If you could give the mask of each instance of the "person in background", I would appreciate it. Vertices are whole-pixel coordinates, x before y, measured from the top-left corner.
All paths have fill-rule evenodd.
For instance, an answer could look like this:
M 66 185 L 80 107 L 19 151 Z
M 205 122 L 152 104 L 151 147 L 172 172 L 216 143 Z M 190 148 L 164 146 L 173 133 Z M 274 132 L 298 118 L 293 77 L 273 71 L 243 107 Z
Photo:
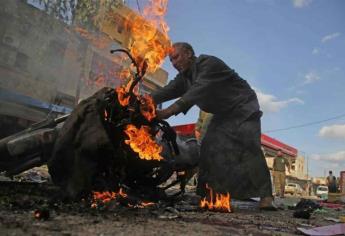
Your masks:
M 211 120 L 213 115 L 204 111 L 200 110 L 199 112 L 199 116 L 197 122 L 195 126 L 195 136 L 198 141 L 199 144 L 201 144 L 201 142 L 206 133 L 207 129 L 208 126 Z
M 333 174 L 331 170 L 330 169 L 329 174 L 326 179 L 326 184 L 327 182 L 328 188 L 330 193 L 336 193 L 337 191 L 336 178 Z
M 276 196 L 281 196 L 279 197 L 284 198 L 285 187 L 286 181 L 286 175 L 285 171 L 286 171 L 285 167 L 288 167 L 290 173 L 290 165 L 288 161 L 283 155 L 282 151 L 280 149 L 278 150 L 277 151 L 275 159 L 274 157 L 273 168 L 273 180 L 275 188 Z

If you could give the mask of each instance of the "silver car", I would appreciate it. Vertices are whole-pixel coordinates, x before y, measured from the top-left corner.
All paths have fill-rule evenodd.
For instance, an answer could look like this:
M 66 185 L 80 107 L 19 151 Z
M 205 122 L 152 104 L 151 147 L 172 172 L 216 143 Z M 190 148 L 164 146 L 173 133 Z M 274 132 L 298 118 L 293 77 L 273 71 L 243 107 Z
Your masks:
M 316 190 L 316 196 L 320 197 L 321 198 L 327 198 L 329 190 L 328 187 L 329 186 L 321 185 L 317 187 Z

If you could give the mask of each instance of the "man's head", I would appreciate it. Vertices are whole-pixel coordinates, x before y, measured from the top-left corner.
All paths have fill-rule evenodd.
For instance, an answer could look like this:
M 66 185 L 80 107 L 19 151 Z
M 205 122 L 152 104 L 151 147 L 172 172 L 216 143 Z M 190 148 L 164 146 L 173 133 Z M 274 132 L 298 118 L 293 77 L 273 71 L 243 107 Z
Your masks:
M 330 175 L 332 175 L 332 171 L 330 169 L 329 174 Z
M 190 67 L 194 60 L 195 56 L 193 48 L 190 44 L 183 42 L 178 42 L 173 44 L 172 49 L 172 50 L 169 55 L 170 60 L 175 69 L 181 73 L 185 71 Z
M 277 156 L 279 157 L 283 156 L 282 150 L 280 149 L 278 150 L 277 151 Z

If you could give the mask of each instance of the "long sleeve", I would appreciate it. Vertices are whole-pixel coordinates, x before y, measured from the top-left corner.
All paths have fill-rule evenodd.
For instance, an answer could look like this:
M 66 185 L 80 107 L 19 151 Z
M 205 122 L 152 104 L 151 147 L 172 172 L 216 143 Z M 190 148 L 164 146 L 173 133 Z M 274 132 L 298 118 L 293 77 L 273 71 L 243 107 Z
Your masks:
M 151 95 L 156 104 L 159 104 L 176 98 L 180 97 L 184 94 L 186 89 L 185 90 L 183 78 L 179 75 L 177 75 L 174 79 L 170 81 L 168 85 L 151 93 Z
M 240 77 L 237 73 L 218 58 L 212 56 L 203 55 L 199 56 L 191 69 L 191 85 L 178 102 L 181 107 L 181 111 L 185 113 L 194 105 L 198 105 L 200 109 L 209 113 L 216 114 L 231 114 L 232 119 L 240 120 L 244 120 L 257 111 L 259 111 L 259 104 L 255 92 L 250 87 L 248 83 Z

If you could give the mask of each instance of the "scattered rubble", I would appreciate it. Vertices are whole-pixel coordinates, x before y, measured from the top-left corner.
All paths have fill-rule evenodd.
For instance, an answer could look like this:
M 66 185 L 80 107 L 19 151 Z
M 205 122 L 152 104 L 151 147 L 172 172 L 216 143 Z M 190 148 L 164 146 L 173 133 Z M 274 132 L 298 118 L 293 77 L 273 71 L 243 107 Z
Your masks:
M 195 235 L 205 234 L 222 235 L 293 235 L 302 233 L 301 229 L 308 230 L 319 227 L 332 225 L 335 223 L 328 220 L 329 218 L 338 219 L 345 215 L 344 207 L 335 209 L 324 206 L 313 211 L 309 219 L 293 218 L 295 209 L 288 209 L 286 206 L 297 206 L 300 199 L 289 197 L 282 199 L 277 199 L 278 203 L 285 206 L 285 210 L 273 212 L 266 212 L 258 210 L 258 203 L 254 201 L 231 200 L 232 213 L 225 213 L 202 210 L 198 205 L 200 198 L 193 194 L 194 186 L 187 186 L 185 194 L 173 202 L 158 202 L 147 207 L 141 208 L 130 207 L 111 202 L 99 208 L 91 208 L 91 198 L 76 202 L 65 202 L 57 198 L 60 190 L 48 182 L 43 183 L 27 182 L 13 182 L 7 181 L 0 184 L 0 234 L 5 235 L 14 235 L 31 234 L 40 235 L 47 234 L 82 235 L 86 234 L 109 235 L 115 234 L 126 235 L 178 235 L 182 234 Z

